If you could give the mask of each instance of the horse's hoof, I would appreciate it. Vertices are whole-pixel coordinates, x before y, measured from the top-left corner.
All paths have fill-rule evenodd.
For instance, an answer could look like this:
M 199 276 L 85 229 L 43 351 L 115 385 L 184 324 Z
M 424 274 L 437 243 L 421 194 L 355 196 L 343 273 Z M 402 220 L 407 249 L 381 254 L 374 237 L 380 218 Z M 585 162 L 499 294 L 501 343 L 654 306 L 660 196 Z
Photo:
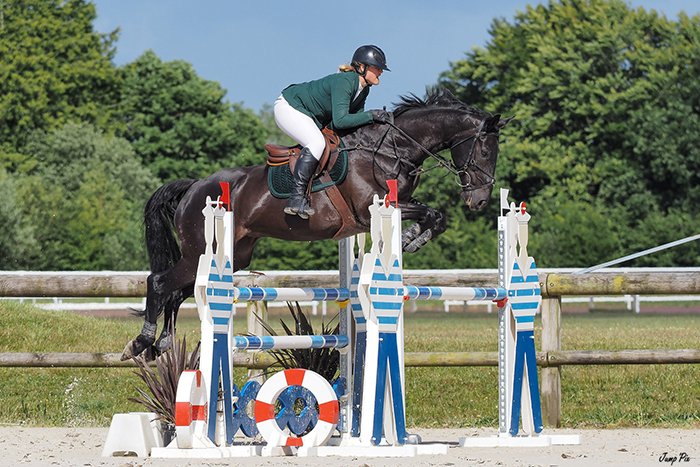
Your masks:
M 161 354 L 155 346 L 150 346 L 142 353 L 142 357 L 146 362 L 150 362 L 154 361 L 157 357 L 161 355 Z
M 137 342 L 136 340 L 132 340 L 126 345 L 120 358 L 121 361 L 131 360 L 133 358 L 139 355 L 137 354 L 139 353 L 135 353 L 135 347 L 137 346 Z
M 401 238 L 403 251 L 405 251 L 409 244 L 411 244 L 421 233 L 421 226 L 417 223 L 415 223 L 410 226 L 402 231 Z
M 122 362 L 140 356 L 144 350 L 149 349 L 152 345 L 155 339 L 151 339 L 140 334 L 137 338 L 129 342 L 126 346 L 120 358 Z
M 155 345 L 155 349 L 159 355 L 164 352 L 165 352 L 171 348 L 171 340 L 170 335 L 164 335 L 159 338 Z

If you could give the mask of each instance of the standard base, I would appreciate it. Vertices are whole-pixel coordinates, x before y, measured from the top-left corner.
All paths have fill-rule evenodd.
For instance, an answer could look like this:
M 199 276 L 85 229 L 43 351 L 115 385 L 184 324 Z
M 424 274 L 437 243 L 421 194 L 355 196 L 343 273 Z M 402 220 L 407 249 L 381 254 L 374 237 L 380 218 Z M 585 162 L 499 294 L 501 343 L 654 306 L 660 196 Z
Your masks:
M 544 447 L 554 445 L 577 445 L 581 444 L 580 435 L 549 435 L 527 436 L 514 436 L 507 435 L 501 436 L 500 435 L 489 437 L 460 437 L 459 444 L 460 447 Z
M 284 447 L 270 447 L 262 445 L 238 445 L 222 447 L 183 449 L 177 448 L 176 444 L 174 441 L 169 447 L 163 448 L 154 448 L 151 452 L 151 457 L 156 458 L 189 458 L 196 459 L 219 458 L 256 457 L 256 456 L 267 457 L 289 456 L 294 454 L 292 448 Z
M 150 457 L 159 458 L 224 458 L 247 457 L 282 457 L 286 456 L 309 457 L 313 456 L 324 457 L 330 456 L 349 457 L 413 457 L 421 455 L 447 455 L 448 445 L 442 444 L 424 444 L 396 446 L 385 445 L 375 446 L 368 446 L 360 445 L 359 442 L 339 443 L 339 438 L 333 438 L 331 444 L 341 444 L 310 447 L 272 447 L 264 445 L 239 445 L 220 447 L 193 449 L 178 449 L 175 441 L 165 448 L 152 448 Z
M 135 413 L 115 414 L 113 417 L 105 444 L 102 453 L 102 457 L 133 455 L 140 457 L 148 457 L 152 450 L 162 445 L 162 437 L 158 431 L 159 422 L 155 421 L 156 415 L 152 413 L 142 412 Z

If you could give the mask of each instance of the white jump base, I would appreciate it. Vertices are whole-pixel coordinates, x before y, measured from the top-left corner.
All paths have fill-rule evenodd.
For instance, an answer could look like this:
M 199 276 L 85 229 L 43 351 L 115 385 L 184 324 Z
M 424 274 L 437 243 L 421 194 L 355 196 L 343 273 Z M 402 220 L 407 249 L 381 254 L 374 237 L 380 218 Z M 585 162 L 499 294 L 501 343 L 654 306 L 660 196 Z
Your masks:
M 459 447 L 545 447 L 553 445 L 577 445 L 581 444 L 581 440 L 580 435 L 540 435 L 534 436 L 499 436 L 497 435 L 489 437 L 461 437 L 459 440 Z
M 342 457 L 378 457 L 383 458 L 446 455 L 449 447 L 447 444 L 432 443 L 396 446 L 389 445 L 365 446 L 355 443 L 351 440 L 348 444 L 341 445 L 341 437 L 333 437 L 325 446 L 316 446 L 284 447 L 248 444 L 244 444 L 222 447 L 195 449 L 179 449 L 175 440 L 167 447 L 158 447 L 151 450 L 151 458 L 185 458 L 198 459 L 254 457 L 327 457 L 331 456 Z

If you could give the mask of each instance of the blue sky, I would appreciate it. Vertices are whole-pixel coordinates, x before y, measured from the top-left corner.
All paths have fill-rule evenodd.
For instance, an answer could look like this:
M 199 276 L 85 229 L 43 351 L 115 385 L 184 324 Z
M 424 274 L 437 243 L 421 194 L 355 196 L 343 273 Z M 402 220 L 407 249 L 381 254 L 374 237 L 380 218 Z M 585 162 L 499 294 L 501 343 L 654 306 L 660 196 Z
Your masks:
M 490 39 L 488 31 L 494 18 L 512 19 L 516 11 L 524 11 L 527 5 L 541 3 L 523 0 L 420 0 L 356 0 L 339 2 L 327 0 L 296 1 L 244 0 L 93 0 L 99 14 L 94 26 L 100 32 L 109 32 L 121 27 L 115 62 L 119 66 L 134 60 L 150 48 L 164 61 L 180 59 L 191 63 L 200 77 L 218 82 L 227 92 L 226 98 L 257 111 L 266 103 L 271 104 L 287 84 L 312 80 L 337 71 L 338 65 L 348 62 L 357 46 L 374 43 L 385 51 L 391 72 L 384 73 L 379 86 L 372 89 L 366 108 L 390 107 L 402 95 L 413 93 L 422 96 L 426 86 L 436 82 L 440 73 L 448 69 L 450 62 L 462 59 L 474 46 L 484 46 Z M 700 13 L 700 0 L 633 0 L 630 5 L 662 13 L 673 20 L 681 10 L 691 15 Z

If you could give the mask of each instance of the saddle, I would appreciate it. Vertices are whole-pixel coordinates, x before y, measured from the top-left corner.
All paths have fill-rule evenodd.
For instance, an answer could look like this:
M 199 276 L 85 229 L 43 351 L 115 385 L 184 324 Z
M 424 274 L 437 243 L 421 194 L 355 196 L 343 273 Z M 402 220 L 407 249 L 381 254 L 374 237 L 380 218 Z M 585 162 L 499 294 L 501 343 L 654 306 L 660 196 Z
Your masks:
M 278 166 L 288 164 L 291 172 L 293 173 L 298 158 L 302 149 L 301 145 L 290 146 L 292 147 L 274 144 L 266 144 L 265 147 L 268 153 L 268 157 L 267 164 L 271 166 Z M 331 169 L 336 163 L 338 156 L 341 142 L 339 136 L 333 131 L 326 127 L 322 131 L 326 144 L 322 157 L 321 157 L 313 178 L 317 178 L 322 173 Z
M 321 131 L 327 143 L 317 168 L 310 182 L 309 192 L 324 191 L 340 216 L 342 225 L 333 238 L 339 240 L 349 236 L 353 233 L 352 229 L 354 217 L 348 205 L 336 185 L 342 182 L 347 172 L 347 151 L 342 147 L 342 143 L 338 135 L 330 129 L 325 128 Z M 270 191 L 275 197 L 288 197 L 290 193 L 281 194 L 278 186 L 275 186 L 275 180 L 285 177 L 291 179 L 298 158 L 303 148 L 299 145 L 289 147 L 275 144 L 266 144 L 265 148 L 268 153 L 268 183 Z M 283 175 L 281 174 L 282 168 L 286 165 L 285 169 Z

